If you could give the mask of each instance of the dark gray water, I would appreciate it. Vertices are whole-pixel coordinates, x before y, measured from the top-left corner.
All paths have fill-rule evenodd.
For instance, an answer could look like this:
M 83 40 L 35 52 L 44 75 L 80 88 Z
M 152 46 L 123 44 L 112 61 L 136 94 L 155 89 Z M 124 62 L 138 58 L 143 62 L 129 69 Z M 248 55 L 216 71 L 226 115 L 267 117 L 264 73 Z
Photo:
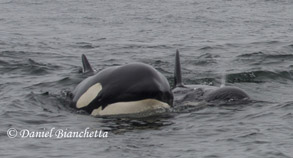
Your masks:
M 206 158 L 249 157 L 293 157 L 293 87 L 293 0 L 176 0 L 142 0 L 138 1 L 126 0 L 119 1 L 107 0 L 55 0 L 0 0 L 0 128 L 0 157 L 171 157 L 202 157 Z M 190 107 L 179 108 L 169 115 L 150 120 L 129 120 L 105 118 L 95 118 L 70 109 L 64 98 L 66 91 L 72 90 L 85 76 L 80 73 L 81 61 L 80 57 L 82 53 L 86 54 L 97 71 L 110 66 L 136 62 L 143 62 L 152 65 L 167 77 L 171 84 L 173 83 L 174 54 L 176 49 L 180 50 L 185 84 L 205 84 L 218 86 L 222 85 L 222 76 L 226 75 L 226 84 L 242 88 L 256 101 L 248 104 L 231 106 L 209 107 L 198 109 Z M 19 138 L 8 138 L 7 129 L 14 128 L 18 131 L 26 129 L 30 131 L 49 131 L 51 128 L 76 131 L 83 131 L 88 127 L 92 130 L 108 131 L 108 138 Z

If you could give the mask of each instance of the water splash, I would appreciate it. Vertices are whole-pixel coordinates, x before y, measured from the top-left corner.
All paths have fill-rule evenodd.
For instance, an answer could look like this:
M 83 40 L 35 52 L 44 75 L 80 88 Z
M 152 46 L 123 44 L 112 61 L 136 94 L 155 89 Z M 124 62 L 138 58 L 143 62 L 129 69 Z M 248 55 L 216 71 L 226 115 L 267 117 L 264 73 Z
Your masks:
M 227 75 L 226 76 L 226 72 L 225 70 L 222 74 L 221 82 L 221 86 L 219 87 L 225 87 L 226 83 Z

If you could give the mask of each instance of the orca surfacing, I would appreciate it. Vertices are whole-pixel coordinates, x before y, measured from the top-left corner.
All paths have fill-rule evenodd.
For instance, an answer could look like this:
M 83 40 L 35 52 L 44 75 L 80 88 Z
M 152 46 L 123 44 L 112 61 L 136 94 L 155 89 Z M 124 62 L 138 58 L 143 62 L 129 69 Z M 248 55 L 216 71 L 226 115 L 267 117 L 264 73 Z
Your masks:
M 83 72 L 90 72 L 94 74 L 87 78 L 77 85 L 73 92 L 72 105 L 77 109 L 84 110 L 94 116 L 104 116 L 138 114 L 161 109 L 168 109 L 173 106 L 173 94 L 166 78 L 159 72 L 151 66 L 143 63 L 135 63 L 112 67 L 107 68 L 95 74 L 87 59 L 85 55 L 82 54 Z
M 180 57 L 178 49 L 176 52 L 175 61 L 174 83 L 174 86 L 173 93 L 175 97 L 175 104 L 180 104 L 183 102 L 201 102 L 203 101 L 209 103 L 226 103 L 246 101 L 250 99 L 250 98 L 246 92 L 241 89 L 237 87 L 227 86 L 219 87 L 204 85 L 184 85 L 182 81 L 181 68 Z

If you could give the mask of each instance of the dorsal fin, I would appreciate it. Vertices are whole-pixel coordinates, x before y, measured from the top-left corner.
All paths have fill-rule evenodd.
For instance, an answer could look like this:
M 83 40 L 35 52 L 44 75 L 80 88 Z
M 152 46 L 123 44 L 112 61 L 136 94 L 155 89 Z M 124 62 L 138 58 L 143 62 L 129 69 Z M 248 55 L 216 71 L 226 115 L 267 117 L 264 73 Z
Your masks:
M 175 61 L 175 65 L 174 78 L 174 87 L 182 87 L 183 85 L 182 81 L 181 68 L 180 59 L 180 55 L 178 49 L 176 51 Z
M 82 69 L 83 73 L 91 72 L 94 72 L 87 58 L 84 54 L 82 54 L 82 58 L 83 70 Z

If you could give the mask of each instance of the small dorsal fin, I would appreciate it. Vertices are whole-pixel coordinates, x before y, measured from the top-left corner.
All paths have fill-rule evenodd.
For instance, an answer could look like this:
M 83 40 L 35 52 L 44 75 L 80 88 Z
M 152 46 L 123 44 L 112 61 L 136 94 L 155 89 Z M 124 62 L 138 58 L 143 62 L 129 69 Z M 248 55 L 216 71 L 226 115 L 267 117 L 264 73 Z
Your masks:
M 84 54 L 82 54 L 82 58 L 83 70 L 82 69 L 83 73 L 91 72 L 94 72 L 87 58 Z
M 183 86 L 182 79 L 181 71 L 180 56 L 178 48 L 176 51 L 175 61 L 175 65 L 174 78 L 174 87 L 181 87 Z

